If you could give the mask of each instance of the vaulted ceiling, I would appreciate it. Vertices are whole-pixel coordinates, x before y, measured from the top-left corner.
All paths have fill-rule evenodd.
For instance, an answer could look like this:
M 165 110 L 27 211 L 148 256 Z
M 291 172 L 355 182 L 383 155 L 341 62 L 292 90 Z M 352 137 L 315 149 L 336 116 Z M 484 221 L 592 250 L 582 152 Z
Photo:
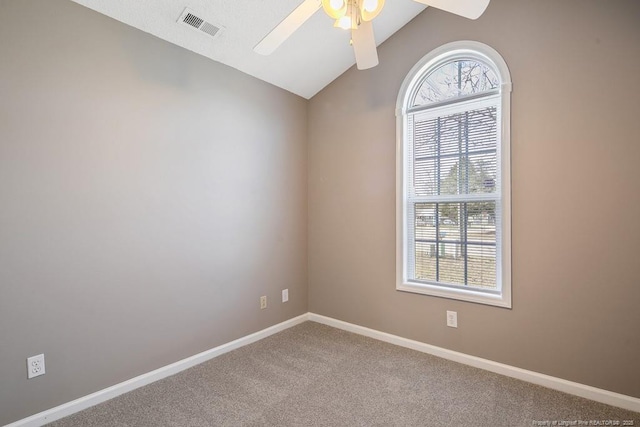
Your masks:
M 350 42 L 350 32 L 333 27 L 333 20 L 321 11 L 317 12 L 270 56 L 262 56 L 253 51 L 254 46 L 303 1 L 301 0 L 150 0 L 73 0 L 75 2 L 172 43 L 234 68 L 305 98 L 310 98 L 356 63 Z M 384 9 L 373 22 L 377 45 L 381 43 L 425 9 L 424 5 L 408 0 L 387 0 Z M 193 14 L 221 29 L 212 37 L 207 33 L 185 24 L 179 19 L 188 6 Z

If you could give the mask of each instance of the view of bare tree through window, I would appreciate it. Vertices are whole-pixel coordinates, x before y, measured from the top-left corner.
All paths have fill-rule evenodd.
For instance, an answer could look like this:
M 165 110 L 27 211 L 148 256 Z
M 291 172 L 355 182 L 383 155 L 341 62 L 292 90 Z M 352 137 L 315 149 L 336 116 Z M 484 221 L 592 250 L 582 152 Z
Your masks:
M 431 110 L 418 111 L 411 116 L 411 128 L 413 133 L 412 184 L 410 192 L 414 201 L 412 205 L 413 218 L 415 267 L 414 280 L 491 289 L 497 289 L 496 252 L 496 207 L 499 193 L 498 166 L 498 101 L 467 103 L 447 114 L 434 114 Z M 498 78 L 490 68 L 478 61 L 460 60 L 448 63 L 431 72 L 418 87 L 413 104 L 417 106 L 446 100 L 452 98 L 462 98 L 496 89 L 498 85 Z
M 498 88 L 499 79 L 494 71 L 484 63 L 474 60 L 459 60 L 446 63 L 429 74 L 420 85 L 413 102 L 413 106 L 417 106 L 444 101 L 451 98 L 461 97 L 486 92 Z

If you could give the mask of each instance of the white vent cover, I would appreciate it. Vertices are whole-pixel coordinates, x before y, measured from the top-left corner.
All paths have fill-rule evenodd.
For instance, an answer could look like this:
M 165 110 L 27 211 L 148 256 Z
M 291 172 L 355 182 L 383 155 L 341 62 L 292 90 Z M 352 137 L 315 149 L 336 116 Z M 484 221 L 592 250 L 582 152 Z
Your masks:
M 218 36 L 223 28 L 222 26 L 216 25 L 206 21 L 202 18 L 198 16 L 189 8 L 185 8 L 177 22 L 189 27 L 193 29 L 196 29 L 207 34 L 212 37 Z

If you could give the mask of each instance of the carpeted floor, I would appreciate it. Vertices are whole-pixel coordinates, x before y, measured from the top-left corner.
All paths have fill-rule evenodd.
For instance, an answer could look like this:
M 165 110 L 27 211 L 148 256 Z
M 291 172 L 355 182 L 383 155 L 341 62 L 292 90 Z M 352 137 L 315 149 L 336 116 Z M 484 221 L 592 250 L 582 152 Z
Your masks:
M 478 427 L 521 426 L 552 425 L 586 425 L 578 422 L 608 421 L 612 423 L 590 425 L 623 425 L 623 420 L 633 420 L 635 426 L 640 426 L 640 414 L 619 409 L 378 341 L 315 323 L 307 322 L 253 344 L 226 354 L 178 374 L 50 424 L 51 427 L 100 426 L 340 426 L 468 426 Z

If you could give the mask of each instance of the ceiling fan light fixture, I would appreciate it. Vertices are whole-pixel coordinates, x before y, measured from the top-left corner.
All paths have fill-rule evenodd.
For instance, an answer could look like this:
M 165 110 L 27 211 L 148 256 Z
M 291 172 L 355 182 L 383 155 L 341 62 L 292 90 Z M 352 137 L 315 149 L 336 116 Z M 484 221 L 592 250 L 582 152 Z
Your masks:
M 348 1 L 344 0 L 322 0 L 322 6 L 324 10 L 331 18 L 335 19 L 339 19 L 346 15 L 347 11 Z
M 378 0 L 362 0 L 362 8 L 368 12 L 372 12 L 375 11 L 378 6 Z
M 365 21 L 370 21 L 374 19 L 381 11 L 384 5 L 385 0 L 361 0 L 359 4 L 362 19 Z
M 350 16 L 346 15 L 336 20 L 334 26 L 342 29 L 347 30 L 352 28 L 352 20 Z

